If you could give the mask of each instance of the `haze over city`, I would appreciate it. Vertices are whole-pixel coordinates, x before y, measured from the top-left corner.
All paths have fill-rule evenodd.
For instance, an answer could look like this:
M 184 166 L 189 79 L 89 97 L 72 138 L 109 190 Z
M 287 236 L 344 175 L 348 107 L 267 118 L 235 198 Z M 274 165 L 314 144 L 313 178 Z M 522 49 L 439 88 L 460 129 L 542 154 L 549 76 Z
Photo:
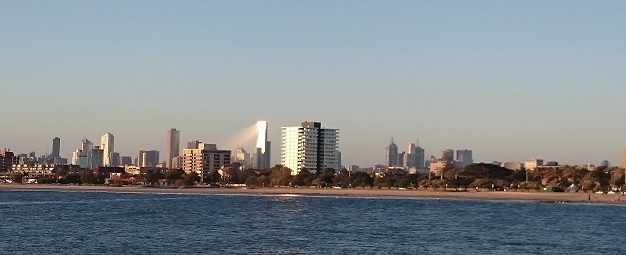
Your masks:
M 296 126 L 305 120 L 322 122 L 325 127 L 340 129 L 339 144 L 343 164 L 371 165 L 383 162 L 385 148 L 392 136 L 402 151 L 417 139 L 428 155 L 439 155 L 443 149 L 472 149 L 475 162 L 520 161 L 533 157 L 570 164 L 598 164 L 605 159 L 618 166 L 626 143 L 626 87 L 624 33 L 626 3 L 622 1 L 585 2 L 581 1 L 460 2 L 456 1 L 308 1 L 202 1 L 198 2 L 154 1 L 1 1 L 0 6 L 0 82 L 2 89 L 0 100 L 4 118 L 0 125 L 0 145 L 20 153 L 49 153 L 53 136 L 62 138 L 61 156 L 68 158 L 84 136 L 96 142 L 106 131 L 115 135 L 115 148 L 122 155 L 134 155 L 141 149 L 164 150 L 167 129 L 179 129 L 181 144 L 197 139 L 227 149 L 254 144 L 245 131 L 261 119 L 269 122 L 269 140 L 273 142 L 273 163 L 279 163 L 281 126 Z

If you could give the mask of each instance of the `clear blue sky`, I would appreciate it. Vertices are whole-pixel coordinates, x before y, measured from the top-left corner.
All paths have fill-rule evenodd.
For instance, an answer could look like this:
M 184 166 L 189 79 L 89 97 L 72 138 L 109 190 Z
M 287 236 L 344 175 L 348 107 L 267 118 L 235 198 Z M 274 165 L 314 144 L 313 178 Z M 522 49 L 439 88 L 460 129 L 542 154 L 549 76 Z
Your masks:
M 40 154 L 50 150 L 52 137 L 62 137 L 62 155 L 68 157 L 84 136 L 97 143 L 105 131 L 116 136 L 116 151 L 134 157 L 139 149 L 164 149 L 166 131 L 173 127 L 181 130 L 181 143 L 196 139 L 221 145 L 244 143 L 231 138 L 259 120 L 269 121 L 274 163 L 278 163 L 280 147 L 280 127 L 297 125 L 304 120 L 321 121 L 325 127 L 340 129 L 340 145 L 344 164 L 370 165 L 384 161 L 384 149 L 392 135 L 402 150 L 418 138 L 428 154 L 440 155 L 442 149 L 473 149 L 475 161 L 521 161 L 533 157 L 573 164 L 596 163 L 606 159 L 618 165 L 626 140 L 626 1 L 30 1 L 0 0 L 0 104 L 2 111 L 0 146 L 19 152 L 35 151 Z

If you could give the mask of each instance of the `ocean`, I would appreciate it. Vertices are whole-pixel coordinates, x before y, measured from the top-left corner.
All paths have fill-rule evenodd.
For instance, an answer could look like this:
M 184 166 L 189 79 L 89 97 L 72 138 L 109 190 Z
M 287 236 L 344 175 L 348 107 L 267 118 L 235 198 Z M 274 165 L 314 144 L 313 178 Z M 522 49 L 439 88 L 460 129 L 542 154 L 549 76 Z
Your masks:
M 525 201 L 493 201 L 415 198 L 284 195 L 243 195 L 81 192 L 37 191 L 16 191 L 0 190 L 0 254 L 626 254 L 626 206 L 594 204 L 554 204 Z

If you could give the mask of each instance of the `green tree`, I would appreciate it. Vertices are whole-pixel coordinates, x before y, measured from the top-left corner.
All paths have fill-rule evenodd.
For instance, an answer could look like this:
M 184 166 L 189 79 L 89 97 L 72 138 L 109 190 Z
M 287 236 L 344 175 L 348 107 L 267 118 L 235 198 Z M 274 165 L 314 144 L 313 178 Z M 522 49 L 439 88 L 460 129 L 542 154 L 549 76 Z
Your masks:
M 325 168 L 319 177 L 320 178 L 322 187 L 325 187 L 332 186 L 336 171 L 332 168 Z
M 277 165 L 271 168 L 270 181 L 270 182 L 272 186 L 285 186 L 289 185 L 292 179 L 292 178 L 291 174 L 292 170 L 288 168 L 281 165 Z
M 54 173 L 57 177 L 58 176 L 62 177 L 66 175 L 70 172 L 70 168 L 69 165 L 55 165 L 52 171 L 53 175 Z
M 94 184 L 98 182 L 98 179 L 96 175 L 90 170 L 86 170 L 82 172 L 80 176 L 80 182 L 83 184 Z
M 200 176 L 194 171 L 193 171 L 190 173 L 185 175 L 184 180 L 184 184 L 187 186 L 194 186 L 196 182 L 199 182 L 200 180 Z
M 81 174 L 77 173 L 68 173 L 66 176 L 61 179 L 61 183 L 64 184 L 80 184 L 81 182 Z
M 9 176 L 9 178 L 12 182 L 17 183 L 22 183 L 22 182 L 24 175 L 22 172 L 11 172 Z
M 152 170 L 148 170 L 145 174 L 146 181 L 150 184 L 157 184 L 159 179 L 164 178 L 164 177 L 163 173 L 159 170 L 155 169 L 150 169 Z
M 337 174 L 336 174 L 332 181 L 334 185 L 339 186 L 345 188 L 351 186 L 351 173 L 345 169 L 343 169 Z
M 164 178 L 168 180 L 168 182 L 173 183 L 177 180 L 183 179 L 185 174 L 185 173 L 183 170 L 179 169 L 169 169 L 171 170 L 167 170 L 164 174 Z

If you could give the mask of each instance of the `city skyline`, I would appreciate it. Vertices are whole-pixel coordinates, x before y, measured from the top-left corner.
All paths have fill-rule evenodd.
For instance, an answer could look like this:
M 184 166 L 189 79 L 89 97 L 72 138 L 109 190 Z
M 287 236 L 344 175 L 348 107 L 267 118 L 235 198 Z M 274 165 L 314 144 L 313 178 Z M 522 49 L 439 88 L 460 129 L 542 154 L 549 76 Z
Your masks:
M 267 141 L 280 141 L 280 127 L 312 119 L 342 130 L 341 152 L 343 164 L 370 165 L 382 163 L 384 147 L 392 136 L 401 149 L 418 138 L 427 155 L 437 155 L 446 148 L 470 148 L 475 162 L 518 161 L 534 158 L 580 165 L 608 160 L 619 166 L 626 143 L 626 106 L 622 96 L 626 94 L 625 51 L 626 35 L 619 32 L 626 21 L 624 1 L 588 2 L 551 2 L 535 1 L 513 2 L 402 1 L 392 3 L 371 1 L 255 2 L 248 3 L 211 1 L 187 3 L 138 1 L 117 3 L 66 1 L 42 2 L 0 1 L 1 44 L 5 46 L 0 62 L 3 111 L 13 118 L 0 123 L 0 145 L 19 153 L 51 153 L 53 137 L 61 137 L 60 156 L 69 158 L 84 136 L 97 143 L 104 132 L 115 134 L 115 152 L 132 156 L 142 149 L 159 149 L 165 158 L 164 130 L 173 127 L 181 131 L 180 142 L 199 140 L 222 145 L 237 144 L 236 134 L 261 118 L 270 124 Z M 273 153 L 272 162 L 279 162 L 278 153 Z M 278 152 L 279 142 L 274 142 L 272 149 Z
M 395 139 L 393 139 L 385 146 L 383 145 L 379 145 L 378 150 L 384 152 L 383 155 L 371 160 L 372 164 L 362 164 L 359 166 L 388 165 L 388 161 L 389 145 L 392 144 L 395 146 L 396 156 L 396 160 L 400 160 L 398 154 L 410 151 L 410 147 L 417 145 L 413 142 L 407 142 L 409 149 L 406 151 L 398 148 L 395 143 Z M 516 162 L 523 163 L 529 159 L 541 158 L 550 161 L 566 164 L 583 166 L 589 164 L 598 165 L 602 165 L 606 158 L 598 162 L 592 162 L 574 163 L 547 158 L 541 155 L 540 155 L 523 158 L 508 160 L 498 159 L 486 160 L 474 160 L 473 163 L 484 162 L 482 163 L 501 162 Z M 438 159 L 446 157 L 446 153 L 450 153 L 454 156 L 454 150 L 447 148 L 439 150 L 434 150 L 420 146 L 418 146 L 425 150 L 425 157 L 433 156 Z M 83 137 L 80 144 L 74 148 L 65 148 L 61 147 L 61 152 L 69 150 L 68 155 L 60 152 L 60 158 L 66 158 L 70 163 L 77 148 L 82 150 L 85 146 L 85 141 L 90 142 L 87 138 Z M 240 147 L 252 150 L 258 146 L 258 137 L 254 139 L 249 139 L 246 144 L 233 148 L 224 148 L 232 151 L 234 156 L 235 151 Z M 622 167 L 626 161 L 625 157 L 622 155 L 626 155 L 626 150 L 619 150 L 619 158 L 613 161 L 608 160 L 611 165 L 614 166 Z M 45 151 L 41 152 L 33 150 L 27 151 L 17 151 L 8 146 L 4 146 L 17 154 L 21 153 L 26 154 L 34 152 L 37 155 L 46 155 L 53 156 L 53 151 Z M 111 153 L 116 153 L 118 157 L 129 156 L 132 158 L 140 158 L 143 151 L 143 149 L 138 149 L 139 153 L 135 152 L 124 153 L 115 151 Z M 270 167 L 277 164 L 280 164 L 280 154 L 272 156 Z M 103 143 L 109 139 L 107 138 L 113 138 L 112 134 L 107 132 L 101 136 L 101 142 Z M 180 138 L 181 131 L 176 129 L 167 130 L 169 136 L 172 131 L 175 131 L 175 137 Z M 350 165 L 359 165 L 359 164 L 343 160 L 341 164 L 346 167 Z M 161 149 L 156 150 L 156 152 L 167 152 L 169 141 L 166 141 L 166 145 Z M 53 141 L 55 144 L 60 143 L 60 137 L 54 137 Z M 267 126 L 267 121 L 259 121 L 255 123 L 255 128 L 262 122 Z M 281 143 L 271 146 L 277 146 L 278 151 L 280 151 Z M 201 141 L 198 139 L 194 139 L 184 143 L 197 141 Z M 159 161 L 159 163 L 167 163 L 165 159 Z M 398 162 L 396 166 L 402 166 L 402 162 Z M 118 139 L 117 138 L 114 146 L 118 147 L 117 143 Z M 181 153 L 184 148 L 180 148 L 178 153 Z M 220 143 L 210 142 L 219 146 Z M 461 150 L 457 150 L 457 152 L 462 151 L 468 151 L 465 149 Z M 104 160 L 107 156 L 103 155 Z M 228 137 L 228 135 L 224 135 L 223 137 Z M 472 152 L 470 149 L 470 158 Z M 102 165 L 107 164 L 105 161 Z M 168 140 L 167 136 L 164 140 Z M 227 143 L 233 143 L 232 142 L 224 142 Z M 240 139 L 234 139 L 240 141 Z

